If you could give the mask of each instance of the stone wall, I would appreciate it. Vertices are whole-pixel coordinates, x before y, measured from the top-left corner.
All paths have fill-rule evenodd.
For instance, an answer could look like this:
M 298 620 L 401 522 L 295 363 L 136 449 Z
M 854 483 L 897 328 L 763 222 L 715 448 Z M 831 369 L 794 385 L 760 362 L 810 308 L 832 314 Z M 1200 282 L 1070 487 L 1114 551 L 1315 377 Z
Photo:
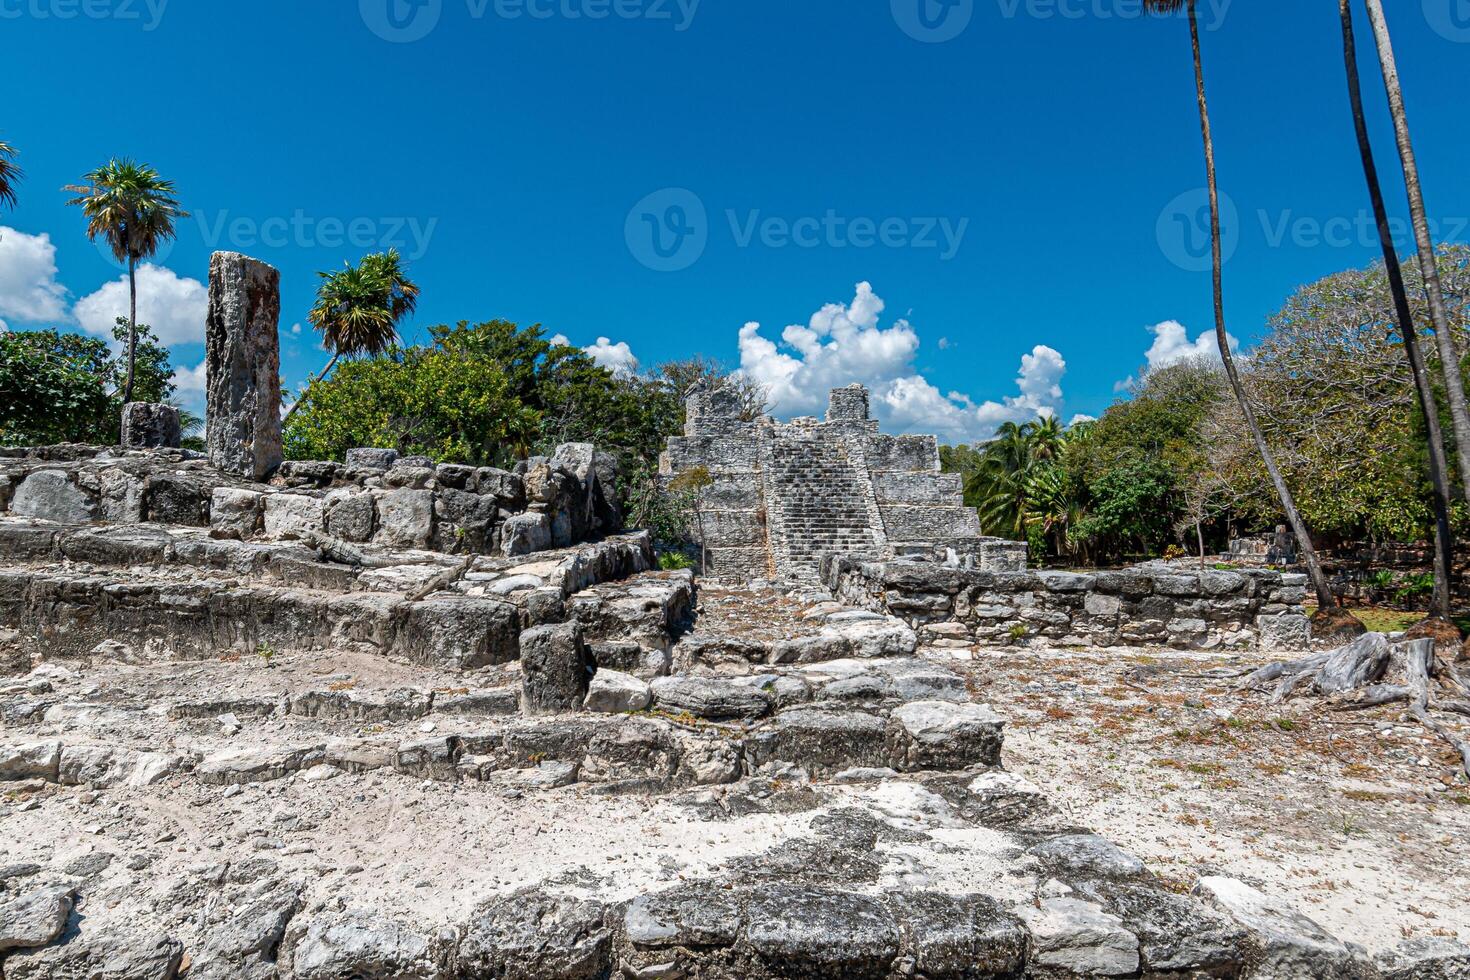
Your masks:
M 702 537 L 711 573 L 727 578 L 816 582 L 821 559 L 838 554 L 877 559 L 917 553 L 975 567 L 1011 570 L 1025 568 L 1025 545 L 981 536 L 977 513 L 964 506 L 960 475 L 941 473 L 937 441 L 933 436 L 894 436 L 882 434 L 870 416 L 868 390 L 855 385 L 832 391 L 826 420 L 797 419 L 783 425 L 769 418 L 742 419 L 743 406 L 734 391 L 718 387 L 696 391 L 688 401 L 684 436 L 670 438 L 659 469 L 667 479 L 701 465 L 709 470 L 714 483 L 701 496 Z
M 564 444 L 550 457 L 519 462 L 514 471 L 446 464 L 381 450 L 353 450 L 349 463 L 292 461 L 281 464 L 269 483 L 251 482 L 220 471 L 201 455 L 181 450 L 136 451 L 75 446 L 0 451 L 0 513 L 65 523 L 135 524 L 141 522 L 211 528 L 214 536 L 241 539 L 298 539 L 315 532 L 346 542 L 460 553 L 521 555 L 589 540 L 622 529 L 615 488 L 616 463 L 589 444 Z
M 1228 571 L 1190 571 L 1165 565 L 1147 565 L 1124 570 L 1091 573 L 983 571 L 909 560 L 877 562 L 838 557 L 823 561 L 824 583 L 840 600 L 900 617 L 937 645 L 1012 644 L 1030 638 L 1060 646 L 1160 645 L 1181 648 L 1258 648 L 1269 651 L 1307 649 L 1311 633 L 1303 610 L 1306 576 L 1262 570 Z

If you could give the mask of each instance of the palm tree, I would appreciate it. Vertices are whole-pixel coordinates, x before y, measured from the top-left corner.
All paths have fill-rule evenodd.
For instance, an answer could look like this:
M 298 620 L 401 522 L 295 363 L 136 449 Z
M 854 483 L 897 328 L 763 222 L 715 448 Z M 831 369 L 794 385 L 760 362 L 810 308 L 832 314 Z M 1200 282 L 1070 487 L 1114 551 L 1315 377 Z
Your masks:
M 998 430 L 994 438 L 984 446 L 979 464 L 966 483 L 966 495 L 977 500 L 982 524 L 988 533 L 999 533 L 1017 539 L 1025 539 L 1026 517 L 1026 478 L 1034 463 L 1030 423 L 1005 422 Z
M 17 152 L 12 145 L 0 140 L 0 204 L 13 209 L 17 203 L 16 185 L 23 176 L 23 170 L 14 162 Z
M 1453 540 L 1450 523 L 1450 495 L 1447 460 L 1432 380 L 1420 346 L 1399 259 L 1394 246 L 1386 207 L 1364 113 L 1358 67 L 1351 0 L 1340 0 L 1340 12 L 1349 95 L 1359 149 L 1374 213 L 1401 336 L 1414 380 L 1421 410 L 1426 423 L 1430 474 L 1434 492 L 1436 572 L 1431 616 L 1448 621 L 1450 617 L 1450 587 L 1452 571 Z M 1445 361 L 1445 376 L 1459 377 L 1458 363 L 1458 359 Z M 1462 453 L 1468 444 L 1462 440 L 1458 443 Z
M 1035 421 L 1027 423 L 1031 447 L 1035 459 L 1044 461 L 1055 461 L 1060 455 L 1064 446 L 1066 431 L 1055 414 L 1039 416 Z
M 1144 0 L 1145 12 L 1174 15 L 1182 8 L 1187 9 L 1191 40 L 1201 132 L 1203 140 L 1210 210 L 1212 249 L 1212 281 L 1216 337 L 1225 371 L 1248 428 L 1299 544 L 1301 555 L 1318 600 L 1319 609 L 1328 610 L 1337 606 L 1337 601 L 1328 584 L 1308 531 L 1263 434 L 1240 379 L 1230 349 L 1225 320 L 1223 300 L 1220 213 L 1213 139 L 1203 70 L 1196 0 Z
M 322 333 L 324 345 L 333 355 L 321 373 L 309 381 L 306 390 L 289 409 L 282 423 L 289 421 L 309 393 L 312 385 L 324 379 L 341 358 L 386 353 L 397 342 L 397 324 L 416 309 L 419 287 L 407 278 L 396 248 L 386 252 L 369 254 L 355 267 L 347 263 L 342 270 L 321 273 L 317 302 L 308 314 L 309 321 Z
M 1470 500 L 1470 415 L 1460 368 L 1461 360 L 1444 302 L 1444 292 L 1429 226 L 1391 38 L 1380 0 L 1366 0 L 1395 131 L 1431 322 L 1442 361 L 1448 405 L 1454 432 L 1465 499 Z
M 174 221 L 188 216 L 176 200 L 174 183 L 161 177 L 152 167 L 124 158 L 115 160 L 85 175 L 83 184 L 66 186 L 63 190 L 79 195 L 67 204 L 81 206 L 88 221 L 88 239 L 105 238 L 116 259 L 127 262 L 130 298 L 127 369 L 121 397 L 124 404 L 131 400 L 137 339 L 137 299 L 136 266 L 139 261 L 153 256 L 161 245 L 176 236 Z

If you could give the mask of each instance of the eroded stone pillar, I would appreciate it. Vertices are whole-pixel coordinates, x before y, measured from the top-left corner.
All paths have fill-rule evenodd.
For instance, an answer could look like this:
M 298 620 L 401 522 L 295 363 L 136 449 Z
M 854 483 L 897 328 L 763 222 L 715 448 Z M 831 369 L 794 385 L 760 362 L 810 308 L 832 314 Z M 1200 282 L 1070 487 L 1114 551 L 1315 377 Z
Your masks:
M 236 252 L 215 252 L 210 260 L 209 303 L 206 332 L 207 396 L 207 446 L 210 462 L 221 470 L 250 479 L 263 479 L 282 462 L 278 329 L 280 303 L 278 270 Z

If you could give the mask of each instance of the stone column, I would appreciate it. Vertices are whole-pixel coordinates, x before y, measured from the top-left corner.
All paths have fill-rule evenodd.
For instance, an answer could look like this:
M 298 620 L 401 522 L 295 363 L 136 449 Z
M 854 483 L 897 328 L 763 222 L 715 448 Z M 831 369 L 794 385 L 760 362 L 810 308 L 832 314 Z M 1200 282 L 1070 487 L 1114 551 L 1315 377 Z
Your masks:
M 274 268 L 236 252 L 215 252 L 210 261 L 209 304 L 206 331 L 207 395 L 207 445 L 210 462 L 222 471 L 255 480 L 264 478 L 282 462 L 278 332 L 279 307 L 279 273 Z
M 181 443 L 180 411 L 175 407 L 159 403 L 131 402 L 123 406 L 121 421 L 121 445 L 126 448 L 178 448 Z
M 578 625 L 573 623 L 533 627 L 520 634 L 520 657 L 522 674 L 521 713 L 525 715 L 542 715 L 581 710 L 592 674 L 592 661 Z

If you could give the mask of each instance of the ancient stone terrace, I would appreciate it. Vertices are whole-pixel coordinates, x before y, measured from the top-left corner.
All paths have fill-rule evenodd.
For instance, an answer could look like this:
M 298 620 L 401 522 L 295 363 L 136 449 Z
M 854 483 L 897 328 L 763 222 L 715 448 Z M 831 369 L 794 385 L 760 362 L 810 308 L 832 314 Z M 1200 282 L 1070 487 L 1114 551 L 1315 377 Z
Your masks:
M 964 506 L 960 476 L 941 472 L 935 436 L 893 436 L 880 433 L 869 411 L 869 393 L 860 384 L 832 391 L 826 421 L 803 418 L 782 425 L 769 418 L 747 419 L 734 392 L 717 386 L 696 391 L 688 400 L 685 435 L 669 439 L 660 470 L 667 478 L 703 465 L 714 481 L 702 494 L 700 522 L 710 573 L 729 579 L 815 583 L 823 556 L 842 555 L 873 559 L 915 554 L 993 570 L 1017 570 L 1025 568 L 1025 545 L 981 535 L 977 513 Z

